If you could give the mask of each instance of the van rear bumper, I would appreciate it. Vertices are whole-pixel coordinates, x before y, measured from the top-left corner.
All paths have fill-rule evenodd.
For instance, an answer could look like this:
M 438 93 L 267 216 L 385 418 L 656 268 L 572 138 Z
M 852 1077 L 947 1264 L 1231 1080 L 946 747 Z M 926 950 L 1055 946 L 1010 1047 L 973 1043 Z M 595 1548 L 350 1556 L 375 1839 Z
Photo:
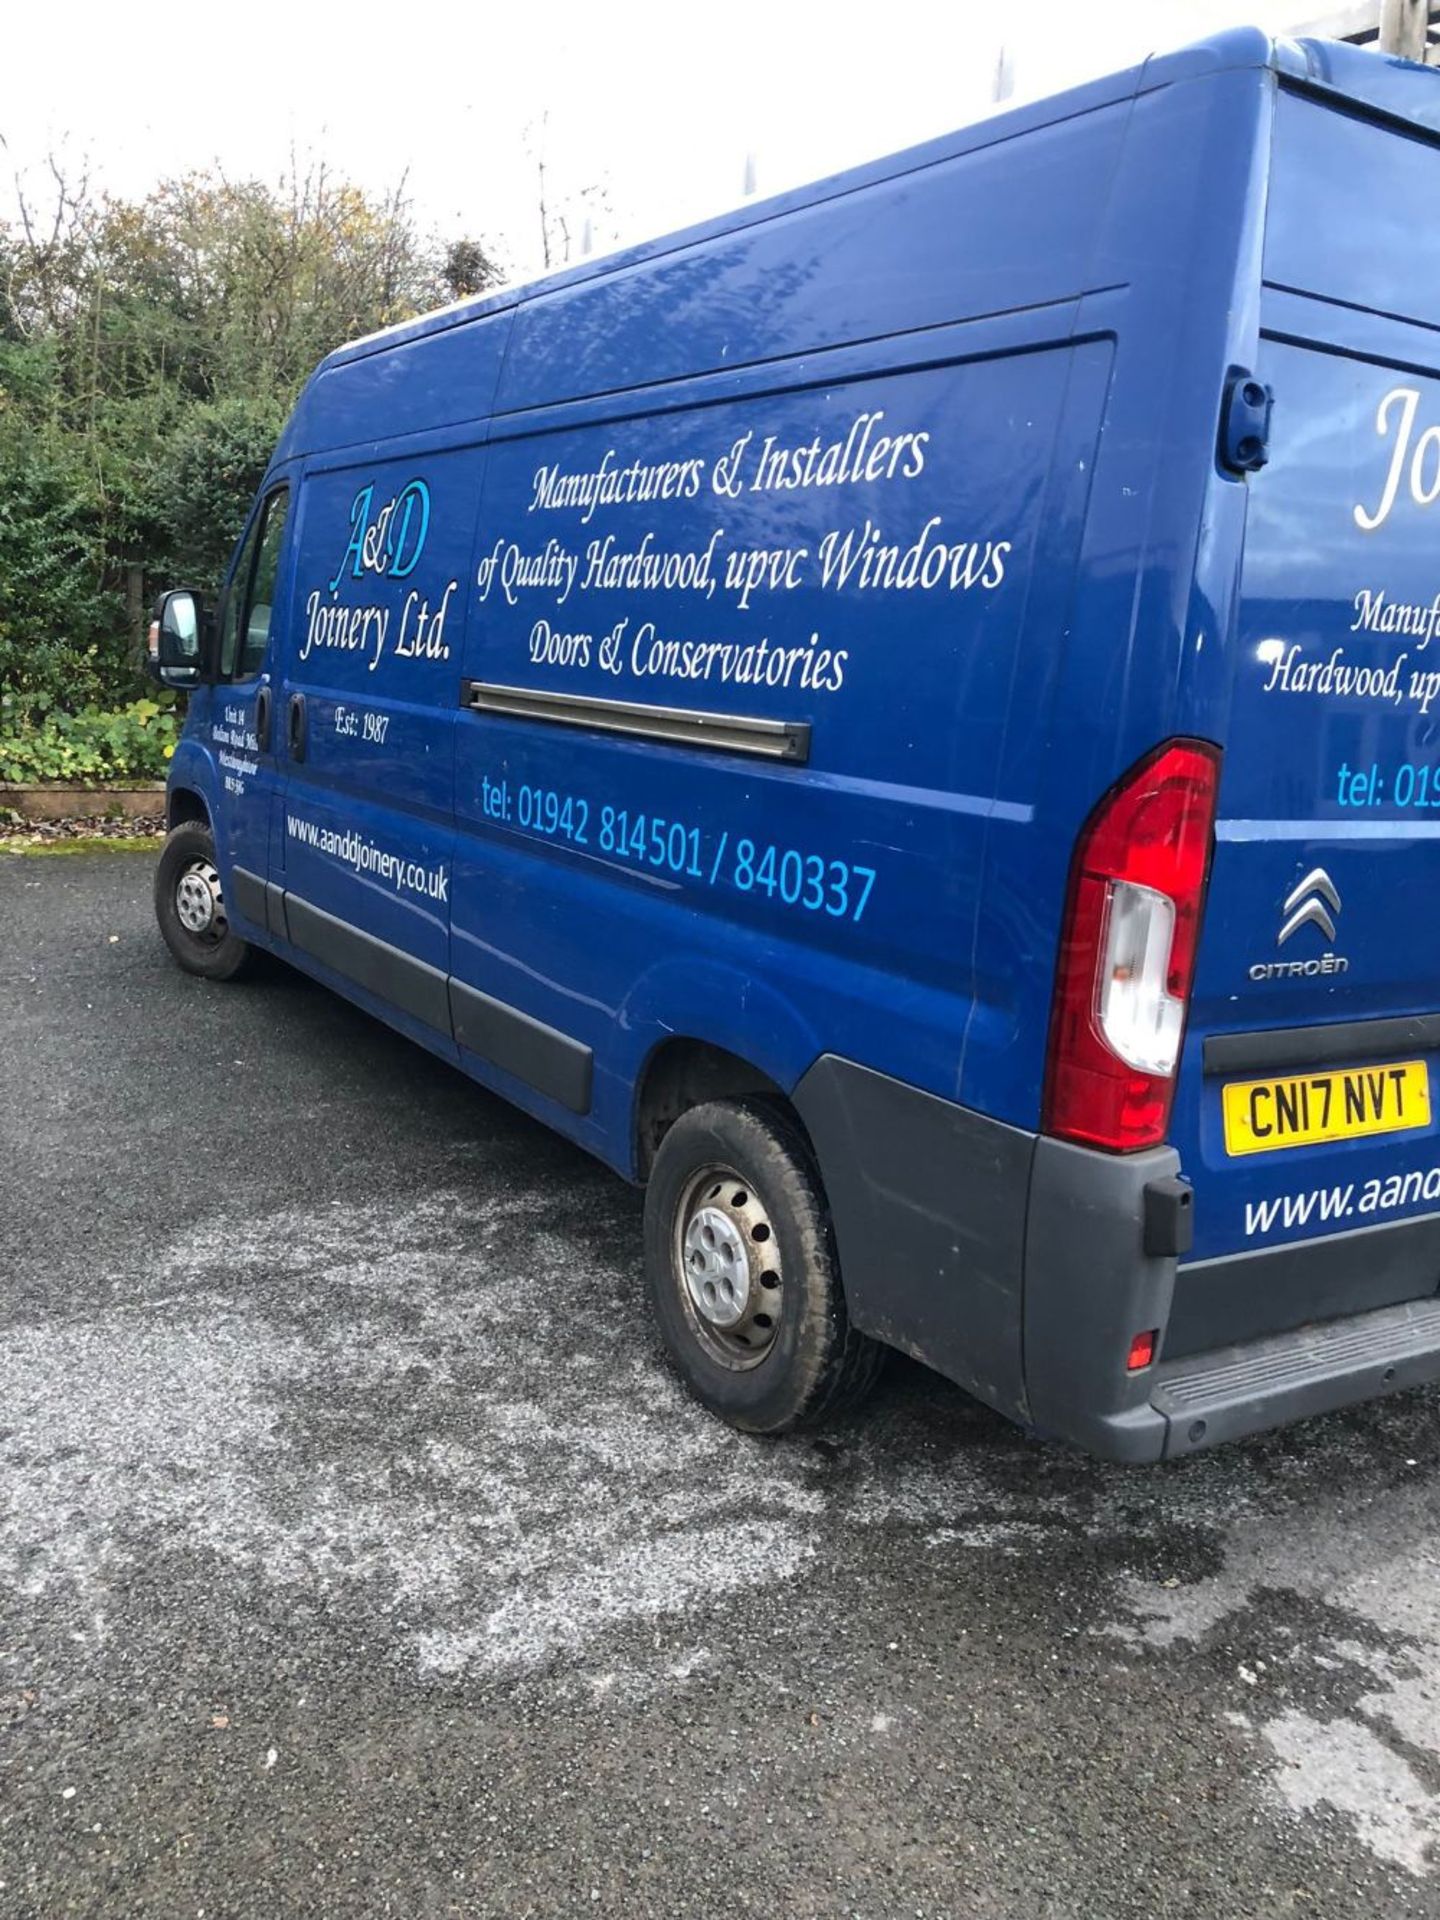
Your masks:
M 1166 1186 L 1179 1168 L 1173 1149 L 1117 1158 L 1043 1138 L 1037 1142 L 1027 1206 L 1028 1228 L 1024 1269 L 1025 1377 L 1031 1422 L 1106 1458 L 1140 1463 L 1173 1458 L 1308 1417 L 1440 1379 L 1440 1218 L 1432 1216 L 1266 1249 L 1183 1269 L 1177 1257 L 1146 1253 L 1146 1193 Z M 1159 1333 L 1159 1363 L 1131 1374 L 1125 1365 L 1132 1338 L 1151 1329 Z M 1204 1322 L 1192 1295 L 1198 1281 L 1220 1307 L 1209 1343 L 1196 1338 Z M 1314 1317 L 1299 1325 L 1262 1321 L 1267 1299 L 1283 1314 L 1308 1296 Z M 1235 1296 L 1250 1295 L 1255 1331 L 1231 1341 Z M 1178 1272 L 1193 1292 L 1181 1319 L 1173 1317 Z M 1186 1352 L 1174 1352 L 1183 1325 Z
M 1160 1364 L 1151 1387 L 1151 1405 L 1168 1423 L 1163 1454 L 1169 1458 L 1295 1420 L 1440 1379 L 1440 1301 L 1432 1296 Z
M 795 1101 L 816 1148 L 831 1205 L 850 1312 L 863 1331 L 911 1353 L 1014 1419 L 1108 1459 L 1142 1464 L 1176 1456 L 1440 1378 L 1440 1215 L 1184 1266 L 1188 1223 L 1178 1154 L 1169 1147 L 1118 1157 L 1013 1128 L 834 1056 L 824 1056 L 796 1087 Z M 1257 1311 L 1236 1345 L 1235 1301 L 1246 1296 L 1273 1305 L 1289 1319 L 1267 1324 Z M 1153 1329 L 1160 1333 L 1159 1363 L 1132 1373 L 1126 1365 L 1133 1338 Z M 1196 1302 L 1197 1283 L 1217 1306 L 1213 1318 Z M 1304 1302 L 1313 1302 L 1314 1319 L 1295 1326 Z M 1187 1296 L 1177 1315 L 1177 1273 Z
M 1101 1458 L 1140 1464 L 1179 1457 L 1293 1422 L 1440 1380 L 1440 1301 L 1428 1298 L 1310 1326 L 1158 1365 L 1144 1376 L 1146 1401 L 1132 1406 L 1076 1405 L 1074 1399 L 1037 1418 L 1045 1430 L 1081 1445 Z

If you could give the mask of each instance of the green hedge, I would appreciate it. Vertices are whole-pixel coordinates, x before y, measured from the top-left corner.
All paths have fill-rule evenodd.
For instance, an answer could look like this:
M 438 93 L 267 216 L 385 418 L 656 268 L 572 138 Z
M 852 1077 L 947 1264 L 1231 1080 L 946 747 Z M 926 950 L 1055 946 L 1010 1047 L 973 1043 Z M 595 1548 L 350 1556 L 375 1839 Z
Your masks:
M 28 784 L 52 781 L 75 782 L 164 779 L 178 734 L 180 717 L 174 706 L 146 698 L 115 709 L 86 708 L 75 714 L 47 710 L 38 721 L 15 727 L 12 722 L 9 697 L 0 697 L 0 780 Z

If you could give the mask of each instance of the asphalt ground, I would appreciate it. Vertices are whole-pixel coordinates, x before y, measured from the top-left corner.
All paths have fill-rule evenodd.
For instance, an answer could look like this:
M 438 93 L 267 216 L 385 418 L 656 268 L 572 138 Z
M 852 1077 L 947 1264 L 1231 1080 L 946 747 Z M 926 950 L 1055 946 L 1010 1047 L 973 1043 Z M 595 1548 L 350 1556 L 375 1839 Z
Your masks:
M 897 1363 L 869 1413 L 818 1437 L 762 1444 L 716 1425 L 671 1382 L 642 1308 L 637 1196 L 579 1153 L 300 976 L 272 963 L 243 985 L 206 987 L 173 969 L 152 926 L 146 856 L 0 857 L 0 1915 L 10 1916 L 843 1916 L 1037 1920 L 1440 1915 L 1440 1399 L 1417 1394 L 1161 1470 L 1114 1469 L 1028 1438 L 914 1365 Z

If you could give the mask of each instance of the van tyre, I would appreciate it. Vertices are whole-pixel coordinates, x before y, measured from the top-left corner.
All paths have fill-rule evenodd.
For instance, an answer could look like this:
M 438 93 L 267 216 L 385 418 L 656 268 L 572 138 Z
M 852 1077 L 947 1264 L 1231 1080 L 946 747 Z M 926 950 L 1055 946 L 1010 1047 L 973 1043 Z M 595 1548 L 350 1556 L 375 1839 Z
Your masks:
M 171 953 L 183 970 L 209 980 L 224 981 L 237 977 L 253 959 L 253 948 L 230 929 L 211 832 L 202 823 L 192 821 L 179 825 L 170 832 L 161 853 L 155 880 L 155 907 L 160 930 Z
M 671 1126 L 658 1149 L 645 1196 L 645 1248 L 648 1291 L 670 1356 L 687 1383 L 709 1409 L 741 1430 L 779 1434 L 858 1404 L 877 1379 L 886 1351 L 851 1326 L 839 1279 L 832 1226 L 812 1153 L 800 1129 L 780 1104 L 757 1098 L 710 1103 L 690 1110 Z

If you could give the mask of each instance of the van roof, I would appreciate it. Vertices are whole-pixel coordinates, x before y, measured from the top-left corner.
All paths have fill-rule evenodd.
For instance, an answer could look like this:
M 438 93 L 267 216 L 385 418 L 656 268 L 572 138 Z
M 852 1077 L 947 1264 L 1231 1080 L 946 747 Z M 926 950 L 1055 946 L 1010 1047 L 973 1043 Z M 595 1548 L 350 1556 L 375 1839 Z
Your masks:
M 736 232 L 857 189 L 1006 141 L 1029 131 L 1186 80 L 1230 70 L 1272 68 L 1288 83 L 1339 96 L 1377 116 L 1440 135 L 1440 75 L 1412 63 L 1342 43 L 1311 39 L 1273 39 L 1256 27 L 1231 29 L 1055 95 L 996 114 L 935 139 L 759 201 L 747 203 L 689 227 L 586 260 L 546 276 L 464 300 L 363 337 L 334 350 L 321 365 L 327 370 L 519 305 L 534 297 L 608 275 L 709 239 Z

